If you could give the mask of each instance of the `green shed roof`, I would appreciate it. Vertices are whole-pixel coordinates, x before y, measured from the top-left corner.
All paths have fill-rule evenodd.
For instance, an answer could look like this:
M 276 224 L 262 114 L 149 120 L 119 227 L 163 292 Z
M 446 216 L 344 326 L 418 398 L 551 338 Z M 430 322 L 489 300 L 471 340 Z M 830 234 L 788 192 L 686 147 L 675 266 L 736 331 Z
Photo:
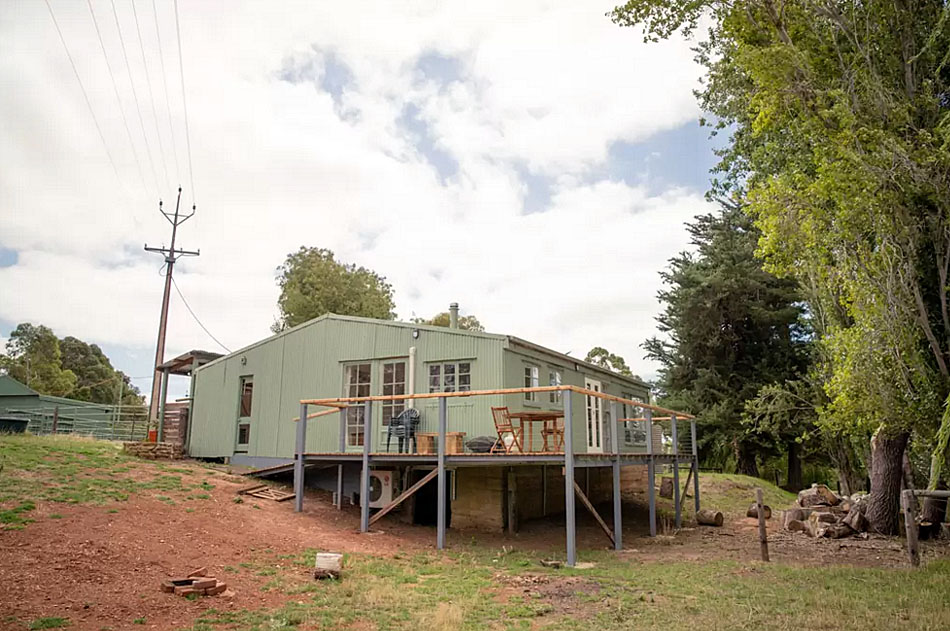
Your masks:
M 37 395 L 40 394 L 12 377 L 8 375 L 0 375 L 0 396 L 26 396 Z

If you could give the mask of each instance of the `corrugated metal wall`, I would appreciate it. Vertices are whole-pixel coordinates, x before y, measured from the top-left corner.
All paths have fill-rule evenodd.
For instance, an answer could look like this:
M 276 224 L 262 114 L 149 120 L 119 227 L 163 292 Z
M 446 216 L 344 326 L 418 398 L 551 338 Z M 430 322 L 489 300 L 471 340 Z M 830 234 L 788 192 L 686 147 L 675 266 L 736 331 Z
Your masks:
M 192 455 L 200 457 L 230 456 L 234 451 L 240 378 L 251 374 L 254 379 L 249 456 L 291 458 L 294 452 L 295 424 L 291 418 L 299 415 L 299 399 L 343 396 L 344 366 L 349 363 L 366 362 L 372 365 L 372 394 L 381 394 L 381 367 L 384 359 L 408 358 L 410 346 L 416 346 L 415 392 L 428 392 L 428 367 L 432 362 L 471 361 L 473 390 L 503 387 L 502 350 L 505 339 L 500 336 L 482 336 L 436 327 L 413 326 L 334 316 L 322 318 L 201 367 L 195 373 L 195 394 L 189 450 Z M 464 431 L 468 437 L 494 434 L 489 406 L 500 404 L 496 396 L 451 400 L 449 407 L 449 431 Z M 339 416 L 335 414 L 310 421 L 308 431 L 307 450 L 313 452 L 337 451 L 339 436 Z M 420 431 L 437 431 L 437 404 L 421 402 L 417 405 L 422 415 Z M 374 446 L 384 444 L 378 404 L 374 413 Z M 414 329 L 419 331 L 419 338 L 412 337 Z

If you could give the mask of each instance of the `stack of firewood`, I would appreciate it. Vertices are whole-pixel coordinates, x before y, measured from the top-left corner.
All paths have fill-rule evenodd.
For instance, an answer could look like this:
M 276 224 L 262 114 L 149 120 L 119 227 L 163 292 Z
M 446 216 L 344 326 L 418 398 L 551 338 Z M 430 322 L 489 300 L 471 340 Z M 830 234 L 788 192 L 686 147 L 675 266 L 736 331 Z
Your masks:
M 812 537 L 841 538 L 867 532 L 868 523 L 865 514 L 867 507 L 867 494 L 857 494 L 850 497 L 837 495 L 825 485 L 813 484 L 811 488 L 799 492 L 795 508 L 784 511 L 783 522 L 785 530 L 796 532 L 803 532 Z

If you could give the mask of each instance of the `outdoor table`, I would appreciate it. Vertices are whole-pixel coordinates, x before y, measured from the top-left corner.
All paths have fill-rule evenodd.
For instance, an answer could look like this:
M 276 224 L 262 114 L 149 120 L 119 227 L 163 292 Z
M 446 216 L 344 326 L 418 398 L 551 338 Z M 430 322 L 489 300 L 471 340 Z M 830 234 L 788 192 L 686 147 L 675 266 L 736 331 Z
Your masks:
M 564 416 L 564 411 L 550 410 L 546 411 L 541 410 L 537 411 L 527 411 L 513 412 L 509 413 L 509 418 L 518 420 L 522 428 L 522 437 L 527 436 L 524 445 L 526 453 L 533 451 L 533 424 L 538 422 L 543 423 L 543 429 L 548 429 L 553 430 L 557 428 L 558 420 Z M 547 440 L 545 435 L 544 444 L 544 451 L 548 451 Z M 557 441 L 555 437 L 553 452 L 557 450 Z

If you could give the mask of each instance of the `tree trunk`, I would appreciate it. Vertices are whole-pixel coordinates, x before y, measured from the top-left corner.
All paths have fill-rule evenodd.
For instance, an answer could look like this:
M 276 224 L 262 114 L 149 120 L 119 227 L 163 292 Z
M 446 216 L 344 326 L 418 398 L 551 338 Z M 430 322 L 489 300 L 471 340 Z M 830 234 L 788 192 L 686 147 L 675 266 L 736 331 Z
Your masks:
M 851 495 L 867 488 L 865 475 L 858 456 L 852 446 L 849 438 L 840 435 L 834 437 L 830 442 L 830 455 L 838 474 L 839 490 L 842 495 Z
M 737 473 L 754 477 L 760 477 L 754 450 L 751 446 L 745 444 L 739 443 L 736 448 L 737 468 Z
M 866 516 L 869 522 L 869 531 L 889 535 L 898 534 L 898 512 L 899 498 L 903 477 L 903 456 L 909 435 L 906 431 L 891 435 L 879 431 L 871 441 L 871 489 Z
M 800 446 L 796 441 L 791 441 L 788 445 L 787 462 L 787 482 L 786 489 L 796 493 L 803 489 L 803 478 L 802 465 L 800 453 Z
M 928 497 L 924 498 L 921 516 L 921 522 L 930 524 L 928 531 L 925 536 L 928 538 L 934 538 L 940 533 L 940 526 L 946 518 L 947 512 L 948 499 Z M 947 490 L 947 484 L 941 480 L 937 485 L 937 490 Z

